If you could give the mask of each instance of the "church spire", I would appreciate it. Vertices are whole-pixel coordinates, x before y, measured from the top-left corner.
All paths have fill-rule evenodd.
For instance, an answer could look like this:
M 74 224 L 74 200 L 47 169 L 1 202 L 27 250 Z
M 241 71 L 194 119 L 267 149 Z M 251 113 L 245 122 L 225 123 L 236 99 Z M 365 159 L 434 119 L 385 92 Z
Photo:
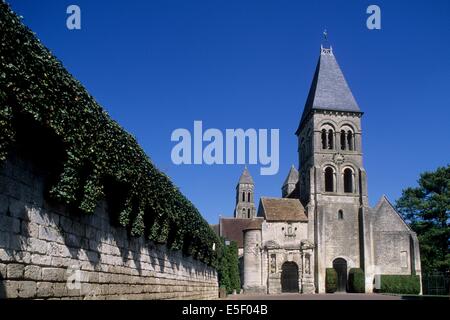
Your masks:
M 294 165 L 292 165 L 288 174 L 283 184 L 282 189 L 282 197 L 284 198 L 290 196 L 291 194 L 295 189 L 297 185 L 299 178 L 299 174 L 297 170 Z
M 245 166 L 244 170 L 240 177 L 238 184 L 254 184 L 253 180 L 247 168 L 247 166 Z
M 299 131 L 309 114 L 314 110 L 322 110 L 339 111 L 356 112 L 361 113 L 358 105 L 335 58 L 331 45 L 327 48 L 321 44 L 320 56 L 316 68 L 313 80 L 310 89 L 298 129 L 296 133 L 298 135 Z
M 234 214 L 235 218 L 252 218 L 256 216 L 256 210 L 254 202 L 254 182 L 246 166 L 245 167 L 236 187 L 236 205 Z

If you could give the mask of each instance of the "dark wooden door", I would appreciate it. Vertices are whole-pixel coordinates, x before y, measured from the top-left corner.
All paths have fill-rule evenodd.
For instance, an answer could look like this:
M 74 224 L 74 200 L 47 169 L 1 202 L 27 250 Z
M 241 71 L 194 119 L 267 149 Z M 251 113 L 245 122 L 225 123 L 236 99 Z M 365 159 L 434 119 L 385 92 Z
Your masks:
M 282 292 L 299 292 L 298 277 L 298 267 L 296 263 L 292 262 L 285 262 L 282 266 L 281 282 Z
M 340 292 L 346 292 L 347 288 L 347 264 L 346 260 L 341 258 L 338 258 L 333 261 L 333 268 L 336 270 L 337 274 L 337 291 Z

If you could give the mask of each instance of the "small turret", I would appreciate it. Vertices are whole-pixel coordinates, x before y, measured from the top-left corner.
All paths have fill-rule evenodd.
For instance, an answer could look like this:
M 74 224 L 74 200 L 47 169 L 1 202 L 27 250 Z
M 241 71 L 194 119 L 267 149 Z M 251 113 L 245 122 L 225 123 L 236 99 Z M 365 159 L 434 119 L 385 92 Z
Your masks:
M 289 196 L 295 189 L 297 185 L 299 178 L 299 174 L 294 165 L 292 165 L 288 174 L 288 175 L 285 180 L 282 187 L 282 197 L 285 198 L 289 197 Z

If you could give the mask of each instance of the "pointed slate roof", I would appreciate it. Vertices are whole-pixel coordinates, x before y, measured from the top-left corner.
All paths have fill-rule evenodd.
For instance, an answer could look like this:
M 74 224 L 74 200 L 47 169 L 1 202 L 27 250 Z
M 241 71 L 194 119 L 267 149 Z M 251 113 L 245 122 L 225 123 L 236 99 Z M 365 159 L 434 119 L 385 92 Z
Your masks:
M 238 184 L 254 184 L 254 182 L 247 168 L 248 167 L 245 167 L 243 172 L 241 176 L 240 177 Z
M 338 111 L 361 112 L 355 99 L 336 60 L 331 47 L 329 49 L 321 47 L 321 51 L 313 79 L 301 119 L 299 127 L 296 133 L 298 136 L 300 128 L 308 115 L 313 110 L 327 110 Z
M 294 165 L 292 165 L 288 174 L 288 175 L 285 180 L 283 184 L 283 186 L 289 184 L 295 184 L 297 183 L 299 178 L 299 174 Z

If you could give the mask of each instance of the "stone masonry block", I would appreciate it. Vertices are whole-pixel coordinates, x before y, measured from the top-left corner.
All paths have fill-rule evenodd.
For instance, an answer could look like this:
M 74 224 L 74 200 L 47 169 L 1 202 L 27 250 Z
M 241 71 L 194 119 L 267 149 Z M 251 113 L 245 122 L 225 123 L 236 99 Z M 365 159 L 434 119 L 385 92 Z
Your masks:
M 48 242 L 39 239 L 33 238 L 29 238 L 28 241 L 29 251 L 35 253 L 46 254 L 48 251 Z
M 42 268 L 42 280 L 47 281 L 61 282 L 65 281 L 66 273 L 66 269 L 60 268 Z
M 0 263 L 0 280 L 5 279 L 7 275 L 7 265 L 5 264 Z
M 51 227 L 41 226 L 39 226 L 39 238 L 43 240 L 55 242 L 64 243 L 64 240 L 61 234 L 60 235 L 60 231 Z
M 9 211 L 11 216 L 23 220 L 29 220 L 26 208 L 26 204 L 22 201 L 11 198 L 9 200 Z
M 24 271 L 25 265 L 12 263 L 7 265 L 7 278 L 10 279 L 22 279 L 24 275 Z
M 37 285 L 37 293 L 36 291 L 37 298 L 44 298 L 49 297 L 54 295 L 53 284 L 54 283 L 48 282 L 38 282 Z
M 27 265 L 24 270 L 24 275 L 25 279 L 34 280 L 41 280 L 42 276 L 41 269 L 41 267 L 33 265 Z
M 32 264 L 41 265 L 47 266 L 51 264 L 51 257 L 46 255 L 36 254 L 32 254 L 31 259 Z
M 38 238 L 39 236 L 39 225 L 33 222 L 30 222 L 22 221 L 21 228 L 21 234 L 32 238 Z
M 32 281 L 20 281 L 19 286 L 19 290 L 18 294 L 20 298 L 31 298 L 35 297 L 36 293 L 36 282 Z
M 3 231 L 17 234 L 20 233 L 20 220 L 17 218 L 4 215 L 0 215 L 0 231 Z

